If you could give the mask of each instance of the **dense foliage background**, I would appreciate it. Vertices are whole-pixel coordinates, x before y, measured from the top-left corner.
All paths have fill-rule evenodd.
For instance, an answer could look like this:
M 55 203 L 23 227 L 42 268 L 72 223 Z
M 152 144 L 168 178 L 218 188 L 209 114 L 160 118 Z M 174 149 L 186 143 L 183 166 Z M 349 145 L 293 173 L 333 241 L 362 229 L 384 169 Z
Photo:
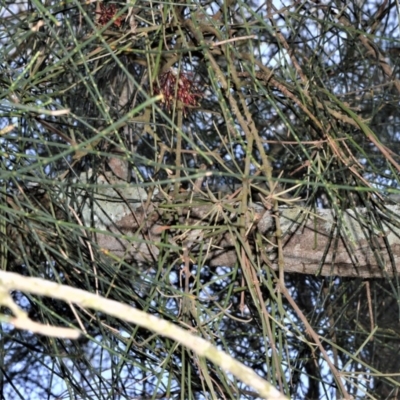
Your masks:
M 361 279 L 286 273 L 281 250 L 285 240 L 278 226 L 264 234 L 256 231 L 248 213 L 255 201 L 274 213 L 283 205 L 315 211 L 321 208 L 331 209 L 335 219 L 325 256 L 335 263 L 334 247 L 343 242 L 353 254 L 342 220 L 343 210 L 354 209 L 355 218 L 364 224 L 376 262 L 384 269 L 395 267 L 397 260 L 388 241 L 384 241 L 391 265 L 383 263 L 376 230 L 388 221 L 397 226 L 397 214 L 387 207 L 389 194 L 396 194 L 400 167 L 399 104 L 399 5 L 394 1 L 373 2 L 307 1 L 290 2 L 214 1 L 59 2 L 37 1 L 1 2 L 0 113 L 1 269 L 63 283 L 128 304 L 178 324 L 217 345 L 294 399 L 399 398 L 399 278 Z M 193 399 L 218 398 L 257 399 L 257 393 L 212 364 L 173 341 L 123 321 L 66 303 L 16 292 L 13 298 L 34 320 L 52 325 L 78 326 L 85 334 L 77 341 L 42 336 L 1 325 L 0 393 L 2 398 L 143 399 L 170 398 Z M 216 265 L 206 260 L 224 234 L 231 235 L 228 244 L 238 259 L 234 266 Z M 279 272 L 270 269 L 271 258 L 265 248 L 277 248 Z M 121 224 L 120 204 L 127 204 L 133 223 Z M 132 244 L 136 258 L 124 252 L 126 241 Z M 112 242 L 120 252 L 110 252 L 106 245 Z M 137 217 L 136 207 L 145 211 L 146 218 Z M 206 206 L 207 214 L 194 211 Z M 350 261 L 357 268 L 357 256 Z

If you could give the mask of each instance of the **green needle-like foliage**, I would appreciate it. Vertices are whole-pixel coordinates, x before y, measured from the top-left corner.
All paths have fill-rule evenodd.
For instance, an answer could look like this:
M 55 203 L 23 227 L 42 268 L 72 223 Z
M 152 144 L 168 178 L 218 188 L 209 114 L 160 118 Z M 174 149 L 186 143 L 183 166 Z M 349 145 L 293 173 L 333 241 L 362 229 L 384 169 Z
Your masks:
M 262 2 L 226 0 L 101 2 L 27 0 L 16 3 L 0 1 L 0 259 L 2 271 L 59 283 L 127 305 L 199 336 L 251 369 L 285 396 L 295 399 L 394 399 L 400 397 L 400 307 L 400 226 L 396 195 L 399 188 L 400 150 L 399 12 L 396 2 Z M 5 284 L 0 278 L 1 329 L 0 366 L 0 397 L 6 399 L 258 399 L 258 386 L 218 354 L 189 344 L 172 329 L 138 322 L 87 302 Z M 67 335 L 80 330 L 79 340 Z

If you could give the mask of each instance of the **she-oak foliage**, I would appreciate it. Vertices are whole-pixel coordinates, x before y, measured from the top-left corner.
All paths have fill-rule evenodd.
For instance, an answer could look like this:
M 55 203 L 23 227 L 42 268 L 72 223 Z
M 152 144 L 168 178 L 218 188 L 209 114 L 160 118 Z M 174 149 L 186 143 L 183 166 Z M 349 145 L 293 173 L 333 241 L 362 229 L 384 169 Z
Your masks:
M 1 187 L 0 228 L 0 260 L 2 270 L 59 283 L 120 302 L 170 322 L 215 345 L 257 373 L 286 396 L 295 399 L 394 399 L 399 397 L 400 345 L 399 273 L 400 241 L 396 193 L 400 169 L 399 102 L 399 15 L 397 2 L 312 2 L 190 1 L 71 2 L 31 1 L 16 3 L 1 1 L 0 124 Z M 0 295 L 2 307 L 0 382 L 1 398 L 142 399 L 258 399 L 256 390 L 219 366 L 174 340 L 105 313 L 47 297 L 16 291 L 8 296 L 4 281 Z M 45 326 L 79 329 L 83 334 L 76 340 L 34 333 L 7 323 L 23 309 L 30 320 Z

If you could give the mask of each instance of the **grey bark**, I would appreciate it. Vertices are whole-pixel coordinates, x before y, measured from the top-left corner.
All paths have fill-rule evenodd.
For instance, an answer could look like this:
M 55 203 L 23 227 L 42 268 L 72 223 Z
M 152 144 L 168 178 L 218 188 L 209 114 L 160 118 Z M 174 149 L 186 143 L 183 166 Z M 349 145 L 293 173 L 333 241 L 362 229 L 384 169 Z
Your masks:
M 150 200 L 144 188 L 110 177 L 100 176 L 97 181 L 99 187 L 90 203 L 86 199 L 80 207 L 85 225 L 97 228 L 97 244 L 119 258 L 140 263 L 151 263 L 158 259 L 163 232 L 167 230 L 170 238 L 167 244 L 176 247 L 187 248 L 193 261 L 202 252 L 210 266 L 233 266 L 237 261 L 235 246 L 237 234 L 232 235 L 230 231 L 238 229 L 236 218 L 239 211 L 239 202 L 225 199 L 232 210 L 229 215 L 215 217 L 211 211 L 216 205 L 190 193 L 181 195 L 181 199 L 173 208 L 167 198 L 155 192 Z M 314 274 L 324 276 L 335 275 L 345 277 L 376 278 L 392 277 L 400 272 L 400 249 L 399 230 L 388 217 L 399 215 L 400 206 L 388 205 L 379 210 L 375 210 L 372 218 L 369 210 L 360 208 L 343 211 L 335 226 L 335 212 L 330 209 L 309 210 L 303 207 L 281 207 L 279 211 L 279 221 L 283 234 L 284 271 L 290 273 Z M 262 235 L 264 246 L 259 254 L 274 270 L 278 270 L 278 257 L 275 230 L 276 216 L 261 203 L 250 203 L 247 212 L 247 239 L 252 247 L 253 254 L 257 256 L 254 244 L 256 235 Z M 223 235 L 214 234 L 216 228 L 225 227 L 230 224 L 230 229 L 222 229 Z M 370 223 L 374 217 L 377 223 Z

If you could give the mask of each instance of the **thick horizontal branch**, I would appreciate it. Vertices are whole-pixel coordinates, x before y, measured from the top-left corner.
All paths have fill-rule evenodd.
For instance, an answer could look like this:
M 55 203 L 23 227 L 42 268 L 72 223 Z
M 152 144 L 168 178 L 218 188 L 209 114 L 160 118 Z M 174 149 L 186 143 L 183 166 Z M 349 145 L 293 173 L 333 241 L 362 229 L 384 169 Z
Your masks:
M 340 210 L 320 209 L 312 211 L 302 207 L 281 207 L 279 213 L 275 215 L 260 203 L 251 203 L 247 210 L 245 230 L 239 224 L 240 200 L 229 195 L 216 198 L 211 193 L 194 195 L 188 191 L 176 197 L 158 193 L 149 200 L 145 189 L 108 176 L 100 175 L 93 186 L 81 176 L 79 182 L 60 192 L 60 202 L 70 216 L 72 208 L 82 230 L 95 230 L 96 241 L 102 252 L 117 258 L 142 264 L 152 264 L 158 260 L 161 251 L 167 249 L 179 255 L 187 255 L 194 264 L 204 263 L 213 266 L 234 266 L 237 262 L 238 243 L 248 242 L 255 261 L 259 260 L 274 270 L 278 270 L 275 225 L 278 217 L 283 234 L 284 271 L 288 273 L 298 273 L 328 276 L 371 278 L 391 277 L 400 273 L 400 229 L 395 225 L 400 211 L 398 206 L 373 205 L 368 209 Z M 242 231 L 246 232 L 246 238 L 240 237 Z
M 335 216 L 332 210 L 326 209 L 311 212 L 299 207 L 280 209 L 279 218 L 283 233 L 285 272 L 334 276 L 370 278 L 394 276 L 400 272 L 400 248 L 399 229 L 390 224 L 386 214 L 377 213 L 382 219 L 376 219 L 375 227 L 366 209 L 347 210 L 339 217 Z M 108 231 L 116 234 L 121 231 L 127 236 L 111 236 L 107 233 L 98 235 L 98 244 L 120 258 L 129 258 L 140 263 L 155 261 L 159 254 L 163 230 L 168 230 L 170 237 L 169 243 L 174 247 L 180 243 L 189 250 L 192 261 L 196 262 L 199 252 L 203 252 L 201 259 L 206 258 L 206 263 L 213 266 L 233 266 L 238 261 L 235 246 L 237 242 L 238 228 L 235 224 L 236 216 L 234 212 L 228 215 L 229 219 L 213 220 L 214 226 L 210 226 L 209 218 L 217 204 L 204 205 L 182 206 L 177 214 L 183 215 L 172 226 L 164 223 L 164 213 L 158 204 L 154 203 L 147 209 L 139 208 L 117 221 L 114 226 L 109 226 Z M 260 204 L 253 204 L 248 210 L 248 224 L 247 228 L 249 243 L 254 243 L 255 235 L 263 235 L 265 247 L 261 250 L 270 262 L 269 267 L 278 270 L 276 246 L 272 244 L 275 240 L 274 234 L 275 216 Z M 396 206 L 387 206 L 387 213 L 400 214 L 400 208 Z M 226 233 L 219 235 L 212 235 L 219 228 Z M 258 255 L 253 245 L 253 256 Z M 179 241 L 173 237 L 179 237 Z
M 129 185 L 115 189 L 106 185 L 97 193 L 94 201 L 82 208 L 86 226 L 91 223 L 103 232 L 97 234 L 97 241 L 101 248 L 117 257 L 143 263 L 153 262 L 158 259 L 162 246 L 171 246 L 182 253 L 185 247 L 192 261 L 203 260 L 211 266 L 233 266 L 237 261 L 237 248 L 239 231 L 238 220 L 239 201 L 226 196 L 220 200 L 196 197 L 189 193 L 176 200 L 167 201 L 153 198 L 148 202 L 146 190 Z M 290 272 L 328 276 L 359 277 L 365 278 L 394 276 L 400 272 L 400 248 L 399 229 L 392 223 L 400 212 L 399 206 L 384 206 L 380 208 L 340 210 L 320 209 L 312 212 L 300 206 L 280 208 L 279 215 L 274 215 L 261 204 L 251 203 L 248 209 L 246 232 L 246 239 L 251 245 L 255 243 L 256 235 L 262 235 L 264 246 L 258 254 L 253 246 L 253 254 L 268 262 L 270 267 L 277 270 L 277 252 L 275 242 L 275 222 L 278 216 L 283 233 L 285 272 Z M 110 201 L 111 191 L 114 199 Z

